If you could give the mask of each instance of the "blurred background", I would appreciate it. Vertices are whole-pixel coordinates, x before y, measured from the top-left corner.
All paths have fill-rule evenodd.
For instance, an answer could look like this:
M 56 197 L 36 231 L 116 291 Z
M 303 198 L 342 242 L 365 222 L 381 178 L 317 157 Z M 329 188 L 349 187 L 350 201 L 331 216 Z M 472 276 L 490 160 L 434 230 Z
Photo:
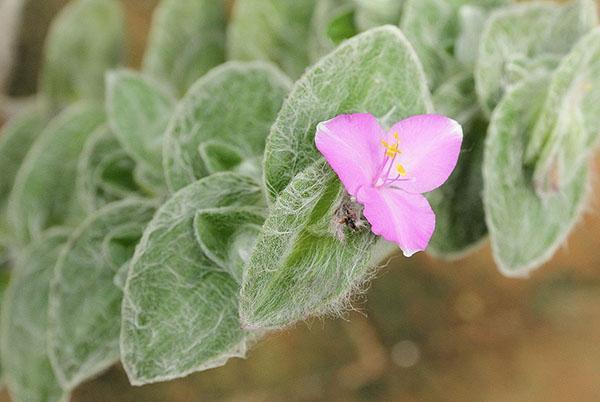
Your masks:
M 250 351 L 247 360 L 232 360 L 224 367 L 192 375 L 184 379 L 143 387 L 130 387 L 122 368 L 114 367 L 98 378 L 77 389 L 72 400 L 78 402 L 117 402 L 275 401 L 600 401 L 600 182 L 596 177 L 587 213 L 558 254 L 528 279 L 508 279 L 499 274 L 492 261 L 488 243 L 466 259 L 450 263 L 437 260 L 421 253 L 409 260 L 397 255 L 382 269 L 365 294 L 355 299 L 355 310 L 337 318 L 315 319 L 269 336 Z M 15 67 L 6 82 L 5 92 L 12 97 L 23 97 L 35 92 L 44 38 L 50 21 L 67 0 L 38 0 L 28 2 L 24 15 L 23 29 L 18 35 Z M 155 0 L 124 0 L 128 13 L 129 64 L 134 68 L 140 64 Z M 5 391 L 0 396 L 2 402 L 10 400 Z M 600 173 L 598 156 L 594 170 Z

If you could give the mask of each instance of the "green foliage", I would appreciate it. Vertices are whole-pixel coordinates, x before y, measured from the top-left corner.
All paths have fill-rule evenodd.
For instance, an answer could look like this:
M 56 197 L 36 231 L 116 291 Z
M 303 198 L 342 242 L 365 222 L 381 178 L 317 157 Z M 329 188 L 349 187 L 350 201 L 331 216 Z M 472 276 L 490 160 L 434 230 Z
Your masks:
M 124 32 L 124 20 L 120 2 L 115 0 L 74 0 L 65 8 L 52 25 L 47 42 L 41 83 L 42 91 L 49 99 L 53 107 L 59 107 L 83 99 L 102 100 L 104 91 L 104 77 L 105 71 L 120 64 L 123 54 Z
M 121 267 L 127 265 L 146 225 L 154 213 L 154 206 L 147 201 L 131 199 L 110 204 L 89 216 L 71 235 L 55 266 L 50 288 L 48 326 L 48 349 L 53 368 L 59 381 L 65 389 L 73 389 L 82 382 L 94 376 L 119 360 L 119 342 L 122 290 L 114 284 L 115 277 Z
M 164 149 L 164 167 L 168 185 L 171 191 L 176 191 L 215 171 L 222 170 L 229 166 L 240 167 L 243 173 L 249 174 L 257 169 L 242 163 L 236 164 L 234 153 L 250 163 L 263 155 L 265 139 L 290 86 L 289 80 L 271 65 L 261 62 L 229 62 L 213 70 L 194 85 L 179 105 L 167 132 Z M 220 147 L 219 155 L 207 155 L 206 146 L 211 148 Z
M 367 227 L 355 232 L 346 229 L 342 240 L 332 225 L 336 224 L 334 215 L 343 195 L 342 188 L 335 175 L 324 161 L 318 161 L 295 177 L 288 186 L 279 196 L 271 208 L 245 272 L 241 294 L 240 315 L 245 327 L 256 329 L 282 328 L 313 315 L 339 312 L 348 302 L 350 297 L 366 280 L 370 271 L 379 260 L 371 258 L 371 252 L 377 240 Z
M 125 151 L 138 163 L 157 177 L 162 176 L 162 148 L 164 133 L 175 108 L 176 100 L 170 91 L 148 77 L 132 71 L 121 70 L 110 72 L 107 77 L 107 98 L 106 103 L 109 125 Z
M 195 81 L 209 70 L 225 61 L 225 7 L 223 1 L 209 0 L 163 0 L 155 13 L 146 54 L 143 63 L 143 71 L 173 86 L 179 95 L 183 95 Z
M 238 301 L 239 285 L 229 266 L 225 269 L 204 253 L 197 240 L 195 228 L 203 225 L 196 216 L 203 213 L 263 204 L 263 196 L 260 186 L 252 180 L 233 173 L 226 172 L 212 175 L 193 183 L 177 192 L 161 207 L 145 230 L 132 261 L 125 287 L 122 315 L 121 350 L 123 364 L 133 385 L 182 377 L 192 372 L 222 365 L 230 358 L 244 356 L 250 334 L 241 328 L 238 316 Z M 237 219 L 239 226 L 249 224 L 247 217 L 231 215 L 228 219 Z M 227 242 L 233 246 L 232 250 L 218 250 L 229 256 L 235 254 L 238 242 Z
M 12 277 L 3 299 L 0 329 L 0 348 L 4 377 L 13 401 L 18 402 L 49 402 L 66 401 L 68 397 L 67 392 L 61 388 L 54 374 L 48 357 L 46 340 L 49 282 L 59 253 L 67 238 L 66 231 L 53 231 L 42 236 L 23 251 L 16 263 Z
M 533 178 L 537 191 L 543 197 L 546 193 L 559 191 L 562 186 L 573 179 L 579 166 L 586 163 L 600 133 L 600 28 L 596 28 L 580 40 L 574 48 L 562 61 L 553 75 L 545 105 L 537 122 L 532 131 L 526 154 L 527 162 L 534 166 Z
M 104 122 L 104 113 L 96 106 L 84 102 L 70 107 L 51 121 L 35 142 L 25 158 L 16 177 L 14 187 L 10 196 L 8 208 L 8 217 L 14 236 L 21 244 L 25 244 L 30 240 L 37 237 L 47 228 L 64 223 L 71 217 L 76 199 L 75 193 L 78 158 L 86 141 L 96 128 Z
M 230 59 L 247 61 L 252 60 L 266 60 L 274 62 L 291 77 L 299 77 L 309 63 L 309 55 L 306 47 L 301 45 L 309 35 L 313 10 L 317 0 L 236 0 L 234 7 L 233 14 L 228 31 L 228 51 Z
M 135 163 L 122 148 L 119 142 L 107 126 L 101 126 L 87 140 L 80 155 L 77 169 L 76 192 L 78 203 L 84 214 L 92 213 L 107 204 L 143 192 L 135 182 L 134 175 Z
M 22 162 L 34 141 L 42 131 L 46 122 L 46 114 L 37 104 L 36 106 L 25 110 L 18 116 L 5 125 L 0 133 L 0 176 L 0 236 L 7 235 L 6 220 L 5 212 L 10 192 L 13 186 L 15 178 Z
M 361 31 L 367 30 L 379 26 L 389 24 L 398 25 L 405 0 L 353 0 L 356 6 L 356 23 Z
M 344 42 L 335 50 L 309 69 L 303 77 L 297 81 L 283 105 L 271 130 L 265 150 L 264 172 L 267 189 L 272 200 L 289 184 L 293 177 L 321 157 L 314 146 L 314 135 L 317 124 L 339 114 L 358 112 L 369 112 L 380 118 L 384 124 L 391 124 L 408 116 L 425 112 L 431 107 L 422 68 L 412 48 L 397 28 L 387 26 L 369 31 Z
M 479 99 L 485 111 L 489 114 L 501 99 L 506 88 L 528 75 L 540 72 L 550 72 L 555 68 L 558 62 L 571 48 L 578 39 L 598 24 L 596 4 L 593 0 L 577 0 L 564 4 L 545 2 L 523 3 L 494 12 L 487 22 L 482 35 L 475 75 Z

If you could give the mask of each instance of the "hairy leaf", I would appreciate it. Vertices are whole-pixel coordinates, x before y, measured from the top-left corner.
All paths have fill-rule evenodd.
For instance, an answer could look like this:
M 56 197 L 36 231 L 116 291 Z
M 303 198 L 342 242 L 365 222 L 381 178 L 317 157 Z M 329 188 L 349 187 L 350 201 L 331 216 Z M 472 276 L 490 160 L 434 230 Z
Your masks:
M 104 75 L 105 71 L 118 65 L 122 59 L 124 38 L 124 15 L 118 0 L 75 0 L 65 8 L 53 23 L 47 40 L 44 67 L 42 74 L 42 91 L 55 106 L 61 106 L 82 99 L 102 100 L 104 91 Z
M 115 135 L 129 155 L 157 176 L 162 176 L 162 149 L 164 134 L 175 108 L 176 100 L 169 90 L 147 76 L 131 71 L 120 70 L 109 73 L 107 77 L 107 109 L 109 124 Z
M 48 349 L 53 368 L 64 389 L 72 389 L 84 381 L 94 376 L 119 360 L 119 344 L 122 292 L 113 282 L 120 268 L 129 261 L 146 225 L 154 214 L 154 206 L 147 201 L 131 199 L 109 204 L 87 218 L 71 235 L 57 262 L 50 288 L 48 326 Z
M 49 402 L 66 401 L 68 397 L 66 391 L 61 388 L 54 374 L 47 354 L 46 339 L 49 282 L 59 253 L 67 238 L 66 231 L 52 231 L 25 248 L 17 261 L 10 284 L 3 299 L 0 329 L 0 349 L 5 380 L 13 402 Z
M 216 141 L 235 150 L 242 156 L 249 159 L 259 157 L 263 154 L 265 139 L 272 124 L 290 87 L 289 79 L 269 64 L 261 62 L 229 62 L 213 70 L 194 85 L 179 105 L 167 132 L 164 150 L 164 167 L 168 186 L 173 191 L 180 189 L 214 171 L 211 161 L 201 158 L 206 141 L 212 144 Z
M 358 290 L 368 277 L 371 268 L 385 255 L 374 250 L 377 239 L 366 226 L 357 231 L 341 228 L 335 217 L 335 210 L 343 194 L 340 182 L 324 161 L 318 161 L 294 178 L 272 207 L 250 259 L 244 275 L 240 299 L 240 316 L 245 327 L 259 329 L 280 328 L 313 315 L 336 313 L 347 304 L 352 293 Z
M 548 260 L 563 241 L 577 220 L 584 204 L 587 185 L 587 168 L 585 164 L 573 167 L 576 171 L 571 182 L 565 184 L 561 191 L 543 198 L 538 197 L 528 171 L 524 166 L 524 154 L 529 136 L 528 131 L 539 115 L 550 81 L 549 75 L 523 80 L 508 91 L 493 113 L 485 147 L 483 171 L 484 183 L 484 202 L 487 222 L 494 256 L 501 271 L 507 276 L 522 276 Z
M 18 116 L 8 122 L 2 129 L 0 135 L 0 236 L 6 235 L 7 227 L 5 212 L 10 192 L 13 186 L 15 178 L 22 162 L 34 141 L 42 131 L 47 119 L 46 114 L 40 106 L 26 109 Z
M 203 209 L 194 216 L 194 228 L 197 240 L 203 253 L 214 263 L 233 276 L 241 284 L 243 271 L 265 218 L 265 212 L 263 208 L 255 207 L 222 207 L 224 208 Z
M 72 213 L 72 208 L 75 201 L 75 187 L 78 159 L 86 141 L 96 128 L 104 122 L 105 117 L 103 111 L 94 105 L 82 103 L 70 107 L 51 121 L 36 141 L 25 158 L 15 180 L 14 187 L 9 200 L 8 211 L 9 222 L 18 241 L 25 243 L 36 237 L 43 231 L 51 226 L 63 224 Z
M 493 13 L 486 23 L 480 43 L 478 61 L 475 72 L 477 94 L 484 109 L 489 114 L 501 99 L 506 88 L 524 76 L 541 71 L 552 71 L 561 57 L 568 52 L 578 39 L 598 24 L 596 5 L 593 0 L 576 0 L 566 4 L 546 2 L 516 4 Z
M 138 193 L 139 189 L 134 180 L 133 174 L 135 163 L 122 148 L 119 142 L 107 126 L 101 126 L 87 140 L 79 159 L 77 171 L 76 190 L 78 201 L 85 212 L 90 213 L 95 211 L 107 204 Z
M 384 124 L 392 124 L 408 116 L 426 112 L 430 106 L 429 96 L 422 68 L 412 48 L 397 28 L 386 26 L 368 31 L 345 42 L 315 65 L 296 83 L 278 115 L 269 135 L 265 152 L 265 181 L 272 200 L 281 192 L 295 176 L 320 157 L 314 145 L 314 136 L 317 124 L 342 113 L 369 112 L 380 118 Z
M 280 66 L 282 70 L 292 77 L 298 77 L 310 62 L 306 46 L 302 45 L 309 35 L 313 10 L 316 0 L 236 0 L 234 7 L 233 14 L 228 33 L 228 51 L 230 58 L 238 60 L 269 60 Z
M 538 192 L 542 196 L 549 192 L 559 191 L 563 184 L 571 182 L 579 169 L 575 168 L 586 163 L 600 133 L 600 28 L 596 28 L 580 40 L 573 50 L 563 59 L 553 75 L 545 105 L 531 135 L 531 139 L 528 144 L 526 156 L 528 164 L 534 166 L 533 178 Z
M 450 77 L 464 70 L 464 66 L 454 54 L 458 38 L 464 41 L 468 37 L 476 39 L 470 45 L 476 45 L 481 26 L 461 26 L 459 16 L 464 6 L 469 5 L 477 6 L 481 13 L 485 13 L 485 10 L 507 3 L 507 0 L 407 0 L 402 16 L 401 27 L 422 61 L 430 87 L 435 90 Z M 474 34 L 469 35 L 465 28 L 475 30 Z
M 143 70 L 165 82 L 169 82 L 181 96 L 200 77 L 212 68 L 225 61 L 225 31 L 226 23 L 224 2 L 212 0 L 162 0 L 155 14 L 146 54 L 143 63 Z
M 206 209 L 260 205 L 263 197 L 260 186 L 253 181 L 232 173 L 227 172 L 215 174 L 197 181 L 174 194 L 158 211 L 146 229 L 133 257 L 125 287 L 122 315 L 121 350 L 123 364 L 131 382 L 136 385 L 181 377 L 193 372 L 222 365 L 230 358 L 244 356 L 249 333 L 242 329 L 238 317 L 238 299 L 239 285 L 229 272 L 218 266 L 203 253 L 196 239 L 193 221 L 196 214 Z

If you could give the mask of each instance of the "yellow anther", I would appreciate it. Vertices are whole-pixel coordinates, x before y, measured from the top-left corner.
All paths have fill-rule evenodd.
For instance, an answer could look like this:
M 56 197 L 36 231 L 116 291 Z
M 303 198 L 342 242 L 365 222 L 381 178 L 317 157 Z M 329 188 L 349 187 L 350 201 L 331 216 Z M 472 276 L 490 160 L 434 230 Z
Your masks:
M 396 166 L 396 170 L 399 175 L 402 176 L 406 176 L 407 173 L 403 165 L 399 163 Z
M 395 132 L 393 135 L 395 139 L 399 141 L 399 136 L 398 132 Z

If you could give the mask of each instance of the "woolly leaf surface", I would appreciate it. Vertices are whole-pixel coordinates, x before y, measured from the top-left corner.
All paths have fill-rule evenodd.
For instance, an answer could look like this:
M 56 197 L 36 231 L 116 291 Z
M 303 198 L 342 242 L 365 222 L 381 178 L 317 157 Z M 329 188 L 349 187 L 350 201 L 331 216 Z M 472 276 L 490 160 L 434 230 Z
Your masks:
M 67 400 L 67 392 L 61 388 L 48 359 L 46 339 L 49 283 L 59 253 L 67 239 L 67 233 L 52 231 L 37 240 L 24 249 L 17 261 L 11 280 L 3 300 L 0 329 L 0 349 L 5 382 L 13 401 L 18 402 L 54 402 Z
M 430 106 L 429 95 L 421 66 L 412 48 L 398 29 L 390 25 L 368 31 L 344 42 L 335 50 L 309 69 L 301 79 L 296 82 L 289 96 L 284 103 L 271 130 L 265 151 L 265 181 L 272 200 L 288 185 L 292 178 L 321 157 L 314 145 L 314 137 L 317 124 L 343 113 L 368 112 L 378 117 L 383 125 L 390 125 L 408 116 L 426 112 Z
M 230 358 L 244 356 L 248 333 L 241 328 L 238 311 L 239 285 L 231 275 L 213 262 L 203 253 L 196 239 L 193 221 L 196 214 L 204 209 L 231 207 L 241 207 L 261 204 L 263 195 L 259 185 L 252 180 L 227 172 L 212 175 L 193 183 L 174 194 L 158 211 L 147 227 L 133 257 L 125 287 L 122 311 L 121 350 L 123 364 L 133 385 L 182 377 L 193 372 L 222 365 Z
M 143 62 L 143 70 L 161 80 L 170 83 L 180 95 L 184 94 L 192 84 L 209 70 L 225 61 L 225 32 L 226 22 L 224 1 L 206 0 L 164 0 L 159 5 L 155 13 L 146 53 Z
M 113 282 L 120 267 L 129 261 L 146 225 L 152 217 L 155 208 L 149 202 L 131 199 L 110 204 L 89 216 L 71 235 L 55 267 L 50 289 L 48 327 L 48 349 L 54 370 L 60 382 L 67 389 L 72 389 L 84 381 L 96 375 L 119 360 L 119 343 L 122 291 Z
M 173 191 L 180 189 L 205 176 L 213 170 L 211 164 L 207 167 L 201 156 L 201 148 L 208 142 L 214 145 L 215 141 L 230 147 L 246 159 L 259 157 L 263 154 L 266 137 L 273 122 L 290 87 L 290 80 L 269 64 L 261 62 L 230 62 L 214 69 L 194 85 L 180 103 L 167 132 L 164 150 L 164 167 L 168 186 Z

